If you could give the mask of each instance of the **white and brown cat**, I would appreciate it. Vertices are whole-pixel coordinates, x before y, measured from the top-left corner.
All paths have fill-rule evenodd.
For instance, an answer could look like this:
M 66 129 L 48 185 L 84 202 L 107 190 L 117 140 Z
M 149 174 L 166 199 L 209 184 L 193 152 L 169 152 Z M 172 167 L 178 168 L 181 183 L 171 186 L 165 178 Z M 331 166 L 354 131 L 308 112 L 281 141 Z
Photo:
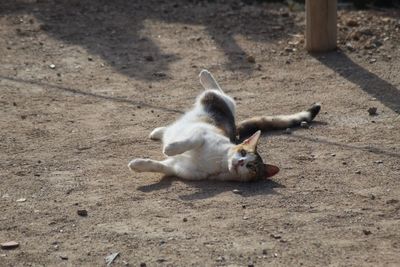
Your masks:
M 163 152 L 167 158 L 161 161 L 137 158 L 131 161 L 128 165 L 131 170 L 138 172 L 155 172 L 162 173 L 168 176 L 176 176 L 184 179 L 193 180 L 212 179 L 217 180 L 252 181 L 272 176 L 279 171 L 278 167 L 264 163 L 257 151 L 257 145 L 261 132 L 273 129 L 284 129 L 298 125 L 303 121 L 311 122 L 320 110 L 320 104 L 313 104 L 310 109 L 292 115 L 255 117 L 241 122 L 236 126 L 235 121 L 235 103 L 233 99 L 224 93 L 209 71 L 204 70 L 199 74 L 200 82 L 205 90 L 197 97 L 194 107 L 173 123 L 167 126 L 154 129 L 150 135 L 150 139 L 163 141 Z

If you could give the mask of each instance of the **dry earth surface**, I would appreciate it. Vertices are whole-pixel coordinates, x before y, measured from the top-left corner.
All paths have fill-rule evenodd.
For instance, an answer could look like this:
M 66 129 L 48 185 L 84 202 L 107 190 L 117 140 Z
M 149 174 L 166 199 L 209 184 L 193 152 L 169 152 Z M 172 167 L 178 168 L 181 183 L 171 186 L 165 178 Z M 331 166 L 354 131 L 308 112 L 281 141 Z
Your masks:
M 339 50 L 328 54 L 311 55 L 304 52 L 304 13 L 279 4 L 260 4 L 248 5 L 233 1 L 77 1 L 26 0 L 22 1 L 0 1 L 0 242 L 17 241 L 20 247 L 10 250 L 0 249 L 0 266 L 105 266 L 105 256 L 120 252 L 112 266 L 400 266 L 400 50 L 400 10 L 339 10 Z M 277 132 L 264 135 L 259 147 L 262 157 L 282 169 L 273 179 L 248 184 L 204 181 L 188 182 L 155 174 L 139 174 L 128 171 L 127 164 L 133 157 L 162 158 L 160 144 L 146 138 L 153 128 L 171 122 L 190 106 L 201 89 L 197 76 L 202 67 L 212 71 L 226 91 L 238 101 L 238 120 L 255 115 L 289 113 L 301 110 L 316 101 L 322 102 L 322 112 L 310 129 L 294 129 L 292 134 Z M 377 107 L 377 115 L 370 116 L 367 109 Z M 87 210 L 87 217 L 76 214 L 79 209 Z

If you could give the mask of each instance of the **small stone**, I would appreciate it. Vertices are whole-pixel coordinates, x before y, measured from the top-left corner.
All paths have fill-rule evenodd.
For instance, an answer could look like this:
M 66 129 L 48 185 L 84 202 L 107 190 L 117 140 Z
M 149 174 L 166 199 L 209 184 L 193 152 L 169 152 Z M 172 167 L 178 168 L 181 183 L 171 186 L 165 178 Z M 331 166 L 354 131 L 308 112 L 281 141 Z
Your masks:
M 183 218 L 183 222 L 187 222 L 189 220 L 187 218 Z
M 270 238 L 271 237 L 275 239 L 281 239 L 281 236 L 279 235 L 274 234 L 270 234 Z
M 51 69 L 55 69 L 56 66 L 54 64 L 50 64 L 49 66 Z
M 143 262 L 141 264 L 140 262 L 140 267 L 147 267 L 147 264 Z
M 263 249 L 262 252 L 263 255 L 267 255 L 267 249 Z
M 334 153 L 332 153 L 331 156 L 334 157 L 337 155 Z
M 383 164 L 383 161 L 382 160 L 378 160 L 373 163 L 379 164 Z
M 7 249 L 13 249 L 18 247 L 19 245 L 19 243 L 14 241 L 8 241 L 10 242 L 1 243 L 0 246 L 1 248 L 6 250 Z
M 84 217 L 86 217 L 88 214 L 87 210 L 83 209 L 78 209 L 77 212 L 78 215 Z
M 370 235 L 372 232 L 370 230 L 364 229 L 363 228 L 363 233 L 366 235 Z
M 370 198 L 371 200 L 375 200 L 376 199 L 375 195 L 371 194 Z
M 255 63 L 256 61 L 254 56 L 249 55 L 247 58 L 247 61 L 250 63 Z
M 347 26 L 351 27 L 355 27 L 359 26 L 359 23 L 355 20 L 348 20 L 346 23 Z
M 369 61 L 369 63 L 374 63 L 378 60 L 375 58 L 371 58 Z
M 278 254 L 276 253 L 272 254 L 275 256 L 273 257 L 278 257 Z
M 284 50 L 286 52 L 293 52 L 296 50 L 293 48 L 289 47 L 285 47 Z
M 386 203 L 387 204 L 395 204 L 399 203 L 399 200 L 395 199 L 389 199 L 391 200 L 387 200 Z
M 248 220 L 250 218 L 245 216 L 244 215 L 243 220 Z
M 26 200 L 26 198 L 19 198 L 21 199 L 17 199 L 16 202 L 25 202 Z
M 377 107 L 369 107 L 371 108 L 367 108 L 369 109 L 367 110 L 370 116 L 378 115 L 377 114 Z
M 356 50 L 353 45 L 349 42 L 347 44 L 346 42 L 346 47 L 350 52 L 354 52 Z
M 286 128 L 285 133 L 286 134 L 292 134 L 292 130 L 290 128 Z
M 235 194 L 241 194 L 242 192 L 241 191 L 237 189 L 233 189 L 232 192 Z
M 90 55 L 88 58 L 88 61 L 93 61 L 93 59 Z
M 359 174 L 361 174 L 361 172 L 362 171 L 358 170 L 354 173 Z
M 347 165 L 347 162 L 343 161 L 342 164 L 343 165 Z
M 301 127 L 304 128 L 309 128 L 309 124 L 305 121 L 302 121 L 300 124 Z
M 216 261 L 221 262 L 225 260 L 223 256 L 219 256 L 216 260 Z
M 64 255 L 60 255 L 60 258 L 63 260 L 68 260 L 68 256 Z
M 147 61 L 154 61 L 154 57 L 150 55 L 146 55 L 145 57 L 144 55 L 144 59 Z
M 166 74 L 163 72 L 156 72 L 152 74 L 154 75 L 152 76 L 161 77 L 166 77 Z

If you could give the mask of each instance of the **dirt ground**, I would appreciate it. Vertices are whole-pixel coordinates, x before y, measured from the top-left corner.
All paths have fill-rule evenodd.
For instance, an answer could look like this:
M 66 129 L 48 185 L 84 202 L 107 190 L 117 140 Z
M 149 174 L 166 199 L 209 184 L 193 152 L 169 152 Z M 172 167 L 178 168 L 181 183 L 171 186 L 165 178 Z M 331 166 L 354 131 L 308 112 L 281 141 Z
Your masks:
M 339 10 L 339 50 L 328 54 L 311 55 L 304 52 L 304 12 L 278 4 L 245 4 L 233 1 L 68 1 L 27 0 L 0 2 L 0 242 L 17 241 L 20 247 L 10 250 L 0 250 L 0 266 L 105 266 L 105 256 L 119 252 L 113 266 L 400 266 L 400 29 L 399 10 Z M 280 167 L 281 172 L 270 180 L 253 183 L 189 182 L 153 174 L 131 173 L 126 164 L 134 157 L 162 158 L 160 144 L 146 138 L 152 129 L 171 122 L 190 106 L 201 89 L 197 76 L 202 67 L 212 71 L 224 89 L 237 100 L 239 120 L 255 115 L 297 112 L 317 101 L 322 102 L 322 111 L 310 129 L 294 129 L 292 135 L 281 132 L 265 134 L 258 149 L 265 160 Z M 377 115 L 370 116 L 367 109 L 377 107 Z M 86 209 L 88 216 L 78 216 L 78 209 Z

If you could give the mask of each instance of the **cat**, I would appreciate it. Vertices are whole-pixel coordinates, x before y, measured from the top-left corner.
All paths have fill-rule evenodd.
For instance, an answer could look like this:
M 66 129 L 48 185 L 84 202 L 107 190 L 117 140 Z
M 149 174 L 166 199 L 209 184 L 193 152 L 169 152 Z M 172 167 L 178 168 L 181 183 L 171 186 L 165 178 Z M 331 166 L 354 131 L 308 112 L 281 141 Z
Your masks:
M 199 76 L 201 85 L 206 89 L 197 97 L 194 107 L 173 123 L 165 127 L 158 127 L 149 134 L 150 139 L 163 141 L 163 153 L 167 156 L 165 160 L 160 161 L 139 158 L 131 160 L 128 166 L 131 170 L 138 172 L 154 172 L 161 173 L 167 176 L 174 176 L 189 180 L 198 180 L 209 179 L 227 181 L 240 181 L 244 182 L 264 179 L 278 173 L 279 168 L 273 165 L 265 164 L 257 151 L 257 146 L 262 131 L 267 131 L 273 129 L 284 129 L 299 125 L 302 121 L 311 122 L 320 111 L 320 104 L 314 104 L 306 111 L 284 116 L 266 116 L 253 118 L 242 121 L 236 127 L 235 120 L 235 101 L 223 91 L 209 71 L 203 69 Z

